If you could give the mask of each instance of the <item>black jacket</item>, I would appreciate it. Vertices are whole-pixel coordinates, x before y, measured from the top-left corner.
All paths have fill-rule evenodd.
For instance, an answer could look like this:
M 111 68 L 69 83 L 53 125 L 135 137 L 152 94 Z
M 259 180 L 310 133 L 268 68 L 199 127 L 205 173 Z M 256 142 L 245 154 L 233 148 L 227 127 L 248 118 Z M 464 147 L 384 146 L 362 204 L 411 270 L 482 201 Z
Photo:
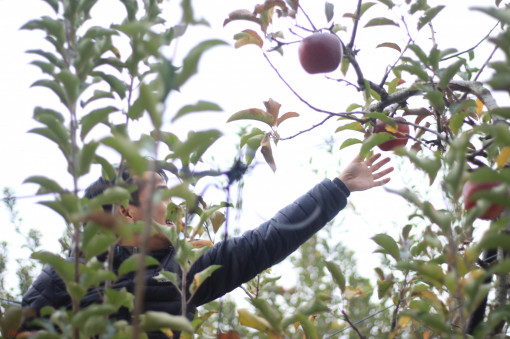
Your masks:
M 312 189 L 293 203 L 279 211 L 273 218 L 254 229 L 246 232 L 241 236 L 217 243 L 193 264 L 187 278 L 190 283 L 195 275 L 211 265 L 222 265 L 200 287 L 192 300 L 188 305 L 186 317 L 191 320 L 197 307 L 207 303 L 229 292 L 255 277 L 260 272 L 282 261 L 328 222 L 335 217 L 338 212 L 346 206 L 346 200 L 350 193 L 346 186 L 338 179 L 331 181 L 326 179 Z M 175 250 L 170 247 L 166 249 L 148 253 L 157 259 L 162 265 L 147 268 L 147 285 L 145 297 L 145 310 L 162 311 L 177 315 L 181 313 L 181 297 L 173 283 L 153 279 L 161 269 L 181 274 L 179 266 L 175 260 Z M 38 310 L 47 305 L 57 308 L 64 306 L 71 309 L 71 300 L 67 293 L 63 282 L 55 271 L 47 265 L 23 298 L 22 305 Z M 130 273 L 118 278 L 112 288 L 121 290 L 124 286 L 130 292 L 134 292 L 134 273 Z M 101 289 L 92 289 L 81 301 L 81 307 L 100 302 Z M 117 246 L 114 258 L 114 270 L 116 271 L 122 262 L 132 254 L 125 248 Z M 130 313 L 122 307 L 116 318 L 130 320 Z M 150 339 L 167 338 L 161 333 L 150 333 Z

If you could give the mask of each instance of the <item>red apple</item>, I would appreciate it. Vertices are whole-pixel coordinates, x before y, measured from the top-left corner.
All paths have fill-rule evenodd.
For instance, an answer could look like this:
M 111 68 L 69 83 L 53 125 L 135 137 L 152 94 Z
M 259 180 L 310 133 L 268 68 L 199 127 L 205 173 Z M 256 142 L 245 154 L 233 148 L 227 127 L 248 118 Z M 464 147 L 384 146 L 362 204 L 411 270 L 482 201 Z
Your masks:
M 477 205 L 477 200 L 472 197 L 473 194 L 479 191 L 487 191 L 501 184 L 497 182 L 477 182 L 467 181 L 463 188 L 462 194 L 464 201 L 465 209 L 468 210 L 472 208 Z M 492 220 L 500 216 L 505 208 L 504 206 L 497 204 L 492 204 L 480 218 L 486 220 Z
M 409 125 L 405 124 L 401 124 L 397 123 L 396 128 L 397 132 L 393 132 L 386 129 L 387 124 L 380 120 L 377 120 L 374 129 L 374 133 L 378 133 L 385 132 L 391 134 L 397 138 L 389 140 L 378 145 L 379 148 L 383 151 L 388 151 L 393 149 L 397 147 L 402 147 L 406 145 L 409 139 L 408 135 L 410 130 L 409 129 Z M 400 121 L 405 121 L 405 119 L 401 117 L 398 117 L 393 120 Z
M 325 73 L 333 71 L 338 67 L 342 59 L 343 53 L 342 46 L 340 40 L 336 35 L 329 33 L 316 33 L 307 37 L 301 41 L 298 51 L 300 62 L 305 71 L 311 74 L 321 73 Z

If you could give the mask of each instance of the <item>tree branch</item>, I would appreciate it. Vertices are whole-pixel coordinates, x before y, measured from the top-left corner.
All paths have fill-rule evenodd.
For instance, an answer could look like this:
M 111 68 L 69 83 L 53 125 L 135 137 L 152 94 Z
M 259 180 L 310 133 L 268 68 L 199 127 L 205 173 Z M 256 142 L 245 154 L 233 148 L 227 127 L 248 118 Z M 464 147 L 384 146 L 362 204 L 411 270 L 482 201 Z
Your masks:
M 342 310 L 342 314 L 344 315 L 344 318 L 351 327 L 352 328 L 354 329 L 360 338 L 361 339 L 366 339 L 366 336 L 362 335 L 359 330 L 355 325 L 354 322 L 353 324 L 344 310 Z
M 362 0 L 358 0 L 358 2 L 356 12 L 356 17 L 354 20 L 354 25 L 351 37 L 351 39 L 348 45 L 346 46 L 350 49 L 352 49 L 354 45 L 358 25 L 360 17 L 361 8 Z
M 487 39 L 494 30 L 500 23 L 499 20 L 494 27 L 489 31 L 487 35 L 482 38 L 476 45 L 468 49 L 458 53 L 451 55 L 440 60 L 441 61 L 443 61 L 451 59 L 457 57 L 461 55 L 469 52 L 475 49 L 483 42 Z
M 291 136 L 283 138 L 280 138 L 280 140 L 287 140 L 292 139 L 302 134 L 310 131 L 324 124 L 324 123 L 335 115 L 331 114 L 324 119 L 320 122 L 316 124 L 305 130 L 303 130 Z

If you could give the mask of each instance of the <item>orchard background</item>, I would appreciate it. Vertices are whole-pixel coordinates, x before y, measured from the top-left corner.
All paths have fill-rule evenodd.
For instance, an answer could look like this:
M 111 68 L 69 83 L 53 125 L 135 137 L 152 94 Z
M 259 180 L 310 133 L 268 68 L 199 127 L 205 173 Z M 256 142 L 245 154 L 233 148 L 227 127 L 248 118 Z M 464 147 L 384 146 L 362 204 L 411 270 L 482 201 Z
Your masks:
M 0 2 L 3 46 L 10 46 L 2 56 L 2 110 L 6 117 L 1 127 L 4 167 L 0 186 L 7 189 L 4 201 L 1 253 L 2 334 L 13 333 L 24 313 L 14 305 L 39 269 L 29 257 L 31 251 L 48 250 L 33 257 L 61 268 L 60 257 L 82 237 L 81 226 L 100 202 L 81 199 L 83 189 L 102 173 L 112 175 L 112 165 L 124 160 L 139 170 L 152 165 L 142 157 L 148 155 L 162 161 L 178 175 L 168 192 L 176 201 L 195 205 L 194 195 L 203 195 L 205 203 L 193 214 L 173 215 L 175 220 L 195 228 L 184 233 L 214 241 L 258 225 L 325 176 L 332 177 L 360 150 L 364 154 L 388 136 L 370 136 L 375 119 L 404 115 L 412 130 L 405 151 L 388 152 L 398 167 L 389 186 L 396 194 L 379 189 L 350 197 L 351 206 L 290 259 L 245 286 L 243 290 L 203 308 L 192 324 L 181 318 L 163 318 L 167 328 L 213 337 L 220 333 L 244 337 L 468 337 L 468 333 L 481 337 L 506 333 L 508 260 L 507 217 L 489 223 L 478 218 L 491 200 L 508 207 L 508 160 L 510 143 L 508 97 L 508 12 L 503 1 L 465 1 L 460 4 L 436 1 L 300 1 L 233 2 L 102 1 L 49 1 Z M 346 58 L 339 69 L 326 75 L 308 75 L 298 63 L 297 43 L 315 29 L 332 30 L 344 41 Z M 81 323 L 77 319 L 88 310 L 49 310 L 51 323 L 61 315 L 70 321 L 57 332 L 39 334 L 77 338 L 96 335 L 124 337 L 139 336 L 144 327 L 114 324 L 96 314 L 111 314 L 118 305 L 107 303 Z M 467 178 L 504 183 L 491 193 L 484 193 L 480 206 L 466 213 L 460 193 Z M 299 113 L 276 128 L 262 111 L 270 101 L 281 103 L 280 115 L 293 111 Z M 95 226 L 104 242 L 98 247 L 92 242 L 80 249 L 91 254 L 107 249 L 116 237 L 102 229 L 101 218 Z M 485 321 L 473 332 L 469 325 L 473 313 L 490 290 Z M 268 143 L 264 142 L 265 158 L 259 150 L 265 135 L 269 137 L 276 173 L 267 165 Z M 126 187 L 121 187 L 105 199 L 119 204 L 126 198 Z M 142 315 L 133 304 L 133 314 L 147 326 L 159 315 Z M 496 260 L 478 262 L 487 249 L 497 249 Z M 65 281 L 72 286 L 84 272 L 75 270 Z M 257 119 L 225 122 L 238 111 L 238 116 Z M 235 166 L 237 158 L 249 166 L 246 172 Z M 77 284 L 75 301 L 87 286 Z M 95 283 L 115 279 L 107 275 L 97 277 Z M 228 222 L 220 225 L 220 212 L 229 216 Z M 183 252 L 190 245 L 175 241 Z M 276 278 L 294 274 L 295 280 Z M 210 228 L 211 239 L 200 225 Z M 202 145 L 212 146 L 202 155 Z

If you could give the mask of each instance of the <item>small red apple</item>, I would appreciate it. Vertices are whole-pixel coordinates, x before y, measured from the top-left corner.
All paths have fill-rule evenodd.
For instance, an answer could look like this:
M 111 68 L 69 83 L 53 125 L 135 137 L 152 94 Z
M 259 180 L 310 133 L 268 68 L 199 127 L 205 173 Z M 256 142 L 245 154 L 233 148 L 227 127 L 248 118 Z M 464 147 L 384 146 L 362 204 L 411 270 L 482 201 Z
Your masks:
M 378 133 L 385 132 L 391 134 L 397 138 L 389 140 L 378 145 L 379 148 L 383 151 L 388 151 L 393 149 L 397 147 L 405 146 L 407 144 L 409 137 L 408 138 L 409 130 L 409 125 L 405 124 L 399 124 L 398 122 L 396 128 L 397 132 L 388 131 L 386 128 L 387 124 L 380 120 L 377 120 L 374 129 L 374 133 Z M 405 119 L 401 117 L 398 117 L 393 120 L 398 121 L 405 121 Z
M 329 33 L 316 33 L 303 39 L 299 45 L 298 52 L 300 62 L 305 71 L 311 74 L 321 73 L 325 73 L 333 71 L 339 66 L 343 56 L 343 50 L 340 40 L 336 35 Z
M 468 210 L 472 208 L 477 205 L 476 199 L 472 198 L 473 194 L 479 191 L 487 191 L 501 184 L 497 182 L 477 182 L 467 181 L 464 186 L 462 193 L 464 201 L 465 209 Z M 505 208 L 504 206 L 496 204 L 492 204 L 480 218 L 486 220 L 491 220 L 495 219 L 500 216 Z

